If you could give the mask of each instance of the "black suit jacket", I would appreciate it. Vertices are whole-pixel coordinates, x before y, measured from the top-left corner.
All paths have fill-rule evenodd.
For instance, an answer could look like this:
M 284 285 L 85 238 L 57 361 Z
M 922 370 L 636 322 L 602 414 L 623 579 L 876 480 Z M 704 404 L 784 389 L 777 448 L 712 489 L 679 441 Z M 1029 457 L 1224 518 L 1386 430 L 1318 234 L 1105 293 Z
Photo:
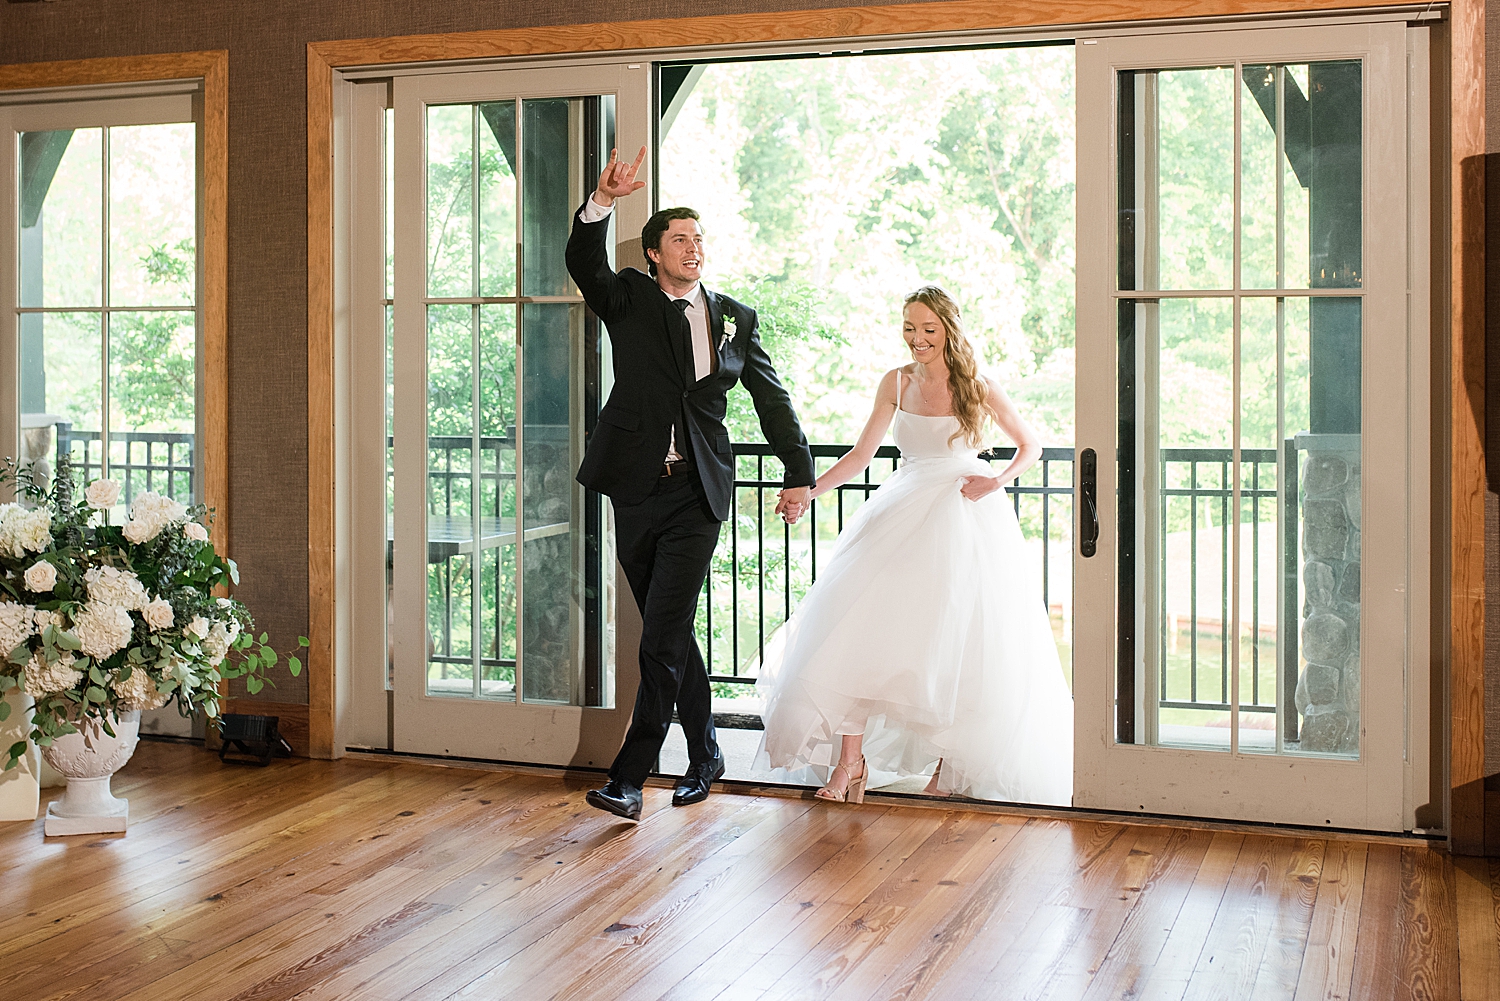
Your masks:
M 596 223 L 583 223 L 576 212 L 565 263 L 589 306 L 607 324 L 612 346 L 615 383 L 588 444 L 576 479 L 585 486 L 627 504 L 640 503 L 652 492 L 661 474 L 674 420 L 681 414 L 691 441 L 677 443 L 678 452 L 694 461 L 712 511 L 721 522 L 730 516 L 735 471 L 729 435 L 724 426 L 728 391 L 738 380 L 750 391 L 764 434 L 785 467 L 784 487 L 812 486 L 816 481 L 813 459 L 789 398 L 759 340 L 756 311 L 730 298 L 704 289 L 713 349 L 717 351 L 717 369 L 702 380 L 695 380 L 688 321 L 653 278 L 631 267 L 614 273 L 607 256 L 608 217 Z M 734 323 L 734 337 L 726 338 L 725 317 Z

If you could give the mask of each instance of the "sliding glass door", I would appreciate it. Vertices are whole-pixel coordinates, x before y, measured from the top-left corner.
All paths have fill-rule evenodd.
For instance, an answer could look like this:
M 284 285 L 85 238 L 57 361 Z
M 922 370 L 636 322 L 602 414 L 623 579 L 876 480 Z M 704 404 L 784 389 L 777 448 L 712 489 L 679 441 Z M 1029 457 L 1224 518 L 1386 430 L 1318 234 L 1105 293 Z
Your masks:
M 1094 457 L 1083 536 L 1097 535 L 1096 551 L 1078 555 L 1079 659 L 1099 669 L 1078 673 L 1078 806 L 1377 829 L 1402 828 L 1406 703 L 1407 632 L 1408 422 L 1406 39 L 1399 24 L 1100 40 L 1080 47 L 1080 162 L 1093 165 L 1080 181 L 1079 348 L 1079 446 Z

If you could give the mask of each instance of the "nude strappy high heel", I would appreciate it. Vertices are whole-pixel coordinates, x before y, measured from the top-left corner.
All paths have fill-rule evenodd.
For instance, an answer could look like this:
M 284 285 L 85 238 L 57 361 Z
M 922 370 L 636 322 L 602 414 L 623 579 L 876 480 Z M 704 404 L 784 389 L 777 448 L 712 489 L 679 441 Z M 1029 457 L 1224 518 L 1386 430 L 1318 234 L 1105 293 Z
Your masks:
M 941 773 L 942 765 L 941 757 L 928 784 L 923 790 L 923 794 L 926 795 L 941 798 L 947 798 L 951 796 L 952 792 L 943 792 L 938 789 L 938 784 Z
M 819 789 L 814 795 L 818 798 L 834 802 L 850 802 L 856 804 L 862 804 L 868 775 L 868 770 L 864 757 L 860 757 L 858 775 L 851 770 L 850 766 L 841 762 L 834 769 L 834 774 L 842 770 L 848 778 L 845 789 L 841 791 L 832 788 L 830 784 Z

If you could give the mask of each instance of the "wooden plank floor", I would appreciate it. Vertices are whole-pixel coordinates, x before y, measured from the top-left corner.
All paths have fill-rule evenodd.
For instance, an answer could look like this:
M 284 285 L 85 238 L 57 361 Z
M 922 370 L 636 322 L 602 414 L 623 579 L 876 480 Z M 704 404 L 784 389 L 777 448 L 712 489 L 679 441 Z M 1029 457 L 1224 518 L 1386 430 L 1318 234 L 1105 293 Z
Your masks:
M 114 788 L 132 801 L 129 835 L 43 839 L 40 823 L 0 825 L 0 1001 L 443 999 L 968 999 L 1500 999 L 1500 861 L 1458 860 L 1421 843 L 1383 843 L 1024 817 L 892 805 L 838 806 L 797 798 L 716 793 L 699 807 L 672 809 L 669 788 L 648 788 L 646 821 L 630 826 L 584 806 L 585 782 L 549 775 L 433 767 L 387 760 L 280 761 L 265 769 L 225 766 L 193 746 L 144 742 Z

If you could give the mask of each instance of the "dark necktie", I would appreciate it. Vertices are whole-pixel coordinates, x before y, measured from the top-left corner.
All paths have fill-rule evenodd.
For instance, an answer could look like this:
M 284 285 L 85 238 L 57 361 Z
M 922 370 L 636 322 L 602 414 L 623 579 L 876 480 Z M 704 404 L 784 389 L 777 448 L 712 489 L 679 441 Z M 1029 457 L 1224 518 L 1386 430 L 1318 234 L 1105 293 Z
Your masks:
M 677 417 L 674 423 L 675 430 L 676 452 L 685 459 L 691 459 L 692 455 L 686 421 L 686 393 Z M 674 299 L 673 304 L 687 323 L 688 333 L 685 344 L 689 369 L 695 373 L 695 366 L 693 358 L 691 324 L 687 321 L 686 312 L 690 304 L 687 299 Z

